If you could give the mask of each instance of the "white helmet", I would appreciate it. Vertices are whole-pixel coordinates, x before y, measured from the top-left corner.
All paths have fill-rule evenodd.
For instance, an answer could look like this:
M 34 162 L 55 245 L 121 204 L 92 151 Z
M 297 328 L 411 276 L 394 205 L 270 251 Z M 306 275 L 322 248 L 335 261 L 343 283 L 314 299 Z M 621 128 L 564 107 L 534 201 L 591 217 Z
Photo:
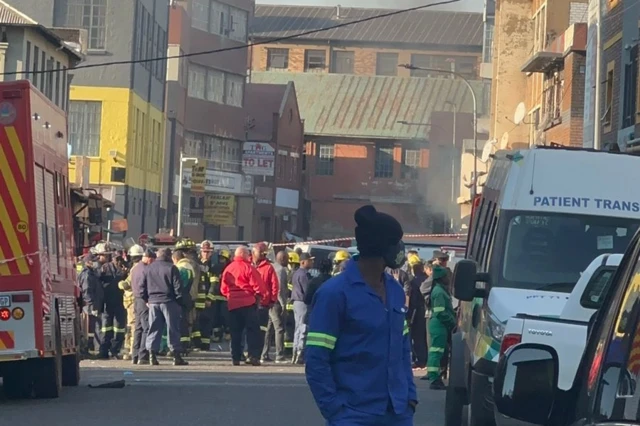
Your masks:
M 130 256 L 143 256 L 144 254 L 144 248 L 141 246 L 137 244 L 135 244 L 129 249 L 128 254 Z
M 94 249 L 96 255 L 110 254 L 110 250 L 106 243 L 100 243 L 96 245 Z

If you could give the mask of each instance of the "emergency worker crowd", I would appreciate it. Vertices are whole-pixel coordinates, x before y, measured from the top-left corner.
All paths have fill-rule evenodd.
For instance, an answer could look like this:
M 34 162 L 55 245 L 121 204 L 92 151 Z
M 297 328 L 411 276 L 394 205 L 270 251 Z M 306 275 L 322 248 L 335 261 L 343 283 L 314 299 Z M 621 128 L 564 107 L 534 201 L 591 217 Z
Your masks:
M 192 351 L 211 351 L 223 340 L 229 341 L 233 366 L 245 363 L 257 366 L 267 362 L 305 364 L 305 348 L 316 343 L 318 336 L 307 332 L 316 293 L 324 283 L 345 271 L 352 257 L 346 250 L 340 250 L 317 262 L 307 252 L 283 250 L 277 252 L 273 262 L 267 258 L 270 247 L 264 242 L 236 248 L 233 257 L 227 248 L 216 249 L 211 241 L 204 241 L 198 246 L 191 240 L 183 237 L 171 248 L 162 246 L 156 250 L 135 245 L 126 252 L 113 249 L 108 243 L 98 243 L 78 264 L 83 309 L 91 336 L 85 344 L 85 354 L 93 350 L 99 359 L 127 359 L 136 364 L 159 365 L 158 355 L 170 355 L 175 366 L 188 364 L 184 358 Z M 449 343 L 457 319 L 450 293 L 451 271 L 447 266 L 448 254 L 437 250 L 431 260 L 423 261 L 416 250 L 403 251 L 403 265 L 398 268 L 385 268 L 388 273 L 404 290 L 405 319 L 410 338 L 414 370 L 427 370 L 423 380 L 428 380 L 432 389 L 444 389 Z M 275 343 L 275 360 L 270 359 L 271 343 Z

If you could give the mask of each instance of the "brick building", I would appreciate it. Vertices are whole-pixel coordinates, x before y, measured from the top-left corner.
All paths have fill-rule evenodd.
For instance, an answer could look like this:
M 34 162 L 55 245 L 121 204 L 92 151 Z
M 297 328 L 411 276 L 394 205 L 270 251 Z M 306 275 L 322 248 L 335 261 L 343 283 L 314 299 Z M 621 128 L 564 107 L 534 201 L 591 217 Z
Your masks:
M 431 164 L 441 162 L 451 165 L 451 159 L 433 158 L 430 128 L 435 112 L 442 111 L 451 116 L 454 104 L 463 121 L 471 112 L 471 96 L 463 81 L 446 78 L 417 78 L 303 73 L 253 72 L 252 82 L 282 84 L 291 80 L 295 82 L 301 115 L 304 120 L 306 149 L 303 170 L 305 190 L 305 214 L 310 226 L 309 234 L 316 239 L 353 235 L 353 212 L 361 205 L 369 203 L 401 220 L 406 233 L 428 232 L 434 229 L 434 223 L 449 206 L 438 205 L 434 192 L 443 190 L 437 184 L 451 187 L 450 168 L 442 179 L 431 171 Z M 480 97 L 484 88 L 482 82 L 472 81 L 473 89 Z M 449 121 L 434 123 L 432 127 L 445 128 L 453 123 Z M 451 144 L 450 134 L 445 131 L 442 143 Z
M 618 143 L 618 133 L 621 128 L 635 125 L 635 111 L 627 113 L 633 118 L 623 120 L 624 112 L 620 100 L 629 98 L 623 94 L 624 69 L 623 62 L 623 48 L 623 20 L 624 2 L 620 0 L 609 0 L 604 2 L 602 19 L 601 46 L 602 50 L 601 71 L 601 83 L 604 87 L 600 86 L 600 109 L 599 113 L 601 120 L 601 149 L 607 149 Z M 636 24 L 635 39 L 637 44 L 638 24 L 638 14 L 635 18 Z M 633 98 L 635 99 L 635 91 L 628 86 L 627 91 L 633 91 Z
M 496 5 L 496 22 L 494 38 L 493 75 L 491 123 L 491 137 L 502 142 L 497 146 L 502 148 L 554 143 L 570 146 L 583 146 L 584 79 L 586 40 L 587 1 L 562 0 L 502 0 Z
M 304 147 L 304 124 L 300 117 L 295 86 L 293 82 L 285 84 L 250 84 L 246 85 L 247 139 L 243 147 L 243 168 L 245 173 L 254 176 L 255 194 L 253 236 L 252 241 L 281 241 L 283 232 L 298 234 L 304 234 L 306 228 L 303 219 L 302 209 L 303 203 L 302 159 Z
M 442 77 L 441 73 L 398 68 L 399 64 L 410 63 L 422 67 L 455 71 L 471 79 L 477 78 L 482 57 L 483 41 L 483 13 L 440 11 L 426 9 L 378 19 L 374 23 L 353 25 L 298 37 L 293 40 L 270 43 L 253 48 L 251 52 L 251 70 L 256 71 L 280 71 L 392 76 L 431 76 Z M 257 5 L 251 31 L 252 42 L 260 42 L 339 24 L 389 12 L 390 10 L 315 6 L 283 6 Z
M 205 184 L 196 191 L 191 182 L 192 163 L 185 163 L 185 175 L 182 181 L 184 192 L 182 207 L 183 234 L 199 240 L 203 238 L 218 240 L 243 240 L 251 237 L 253 222 L 253 198 L 252 177 L 242 173 L 242 150 L 246 137 L 245 87 L 247 56 L 247 49 L 238 49 L 211 55 L 200 55 L 168 60 L 167 81 L 168 148 L 165 157 L 166 178 L 164 184 L 164 193 L 170 206 L 166 226 L 175 228 L 177 223 L 177 199 L 179 179 L 180 153 L 190 158 L 198 158 L 200 165 L 206 166 L 201 177 Z M 248 25 L 254 6 L 254 0 L 228 0 L 223 3 L 215 0 L 175 1 L 170 9 L 168 55 L 173 56 L 227 47 L 239 47 L 247 43 Z M 225 215 L 206 214 L 208 200 L 215 200 L 225 207 Z

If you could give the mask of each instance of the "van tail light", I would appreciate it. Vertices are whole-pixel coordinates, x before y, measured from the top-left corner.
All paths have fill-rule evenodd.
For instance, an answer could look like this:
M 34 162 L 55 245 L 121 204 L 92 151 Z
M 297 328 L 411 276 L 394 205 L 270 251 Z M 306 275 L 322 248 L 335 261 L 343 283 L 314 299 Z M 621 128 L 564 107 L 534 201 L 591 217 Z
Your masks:
M 508 335 L 504 335 L 501 343 L 500 352 L 500 357 L 502 357 L 507 350 L 511 347 L 520 343 L 521 343 L 522 337 L 520 334 L 506 334 Z

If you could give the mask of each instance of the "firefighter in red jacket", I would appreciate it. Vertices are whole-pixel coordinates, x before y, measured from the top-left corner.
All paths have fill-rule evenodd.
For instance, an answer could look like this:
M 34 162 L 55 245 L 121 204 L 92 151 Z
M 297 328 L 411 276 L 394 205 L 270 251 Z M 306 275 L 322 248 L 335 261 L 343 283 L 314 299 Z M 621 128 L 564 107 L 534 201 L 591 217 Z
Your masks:
M 270 309 L 278 302 L 279 282 L 274 268 L 271 262 L 267 259 L 268 247 L 266 243 L 261 242 L 254 245 L 252 249 L 252 255 L 253 261 L 267 289 L 268 293 L 269 304 L 260 306 L 258 313 L 260 324 L 262 346 L 264 344 L 264 339 L 269 337 L 266 336 Z
M 231 349 L 233 365 L 239 365 L 242 355 L 243 337 L 243 331 L 246 331 L 249 356 L 248 362 L 253 365 L 260 365 L 260 356 L 262 348 L 260 327 L 258 315 L 258 306 L 268 307 L 271 302 L 270 293 L 257 270 L 250 261 L 250 252 L 248 247 L 243 246 L 236 248 L 234 260 L 223 271 L 220 291 L 227 299 L 231 332 Z

